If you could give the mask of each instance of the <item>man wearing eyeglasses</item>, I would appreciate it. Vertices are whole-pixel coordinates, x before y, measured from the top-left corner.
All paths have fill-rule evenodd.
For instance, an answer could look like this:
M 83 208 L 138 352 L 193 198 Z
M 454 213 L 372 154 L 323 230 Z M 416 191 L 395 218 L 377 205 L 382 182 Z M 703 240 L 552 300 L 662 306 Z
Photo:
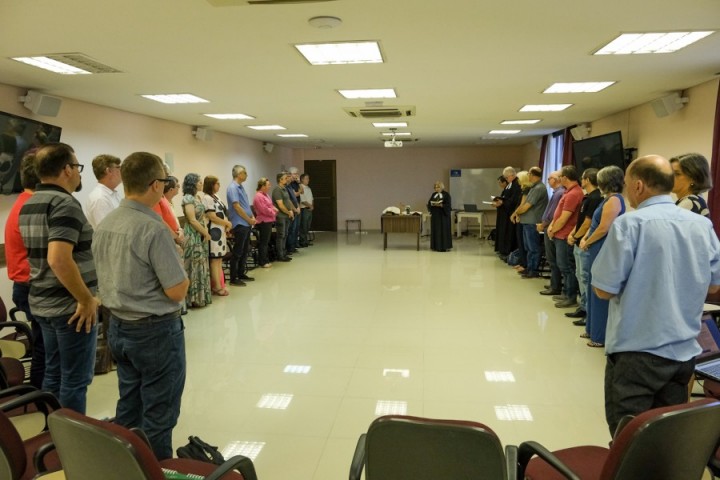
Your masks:
M 71 194 L 80 190 L 83 165 L 79 164 L 72 148 L 67 144 L 55 143 L 40 148 L 36 155 L 36 170 L 41 182 L 20 211 L 19 224 L 31 269 L 29 302 L 32 313 L 42 329 L 46 353 L 46 369 L 42 388 L 56 395 L 63 406 L 85 414 L 87 388 L 93 377 L 96 343 L 96 318 L 98 302 L 95 296 L 97 280 L 91 246 L 93 231 L 82 210 L 80 203 Z
M 172 432 L 180 413 L 180 404 L 185 382 L 186 365 L 183 321 L 180 314 L 180 302 L 185 298 L 189 282 L 170 233 L 162 220 L 152 209 L 163 195 L 167 178 L 160 158 L 152 153 L 135 152 L 122 161 L 121 173 L 127 197 L 99 225 L 93 240 L 93 253 L 96 259 L 100 297 L 110 313 L 108 336 L 109 345 L 117 364 L 119 398 L 116 409 L 116 423 L 129 428 L 138 427 L 144 431 L 156 456 L 161 460 L 172 457 Z
M 100 222 L 112 211 L 119 206 L 123 195 L 117 189 L 121 183 L 120 165 L 121 163 L 120 159 L 111 155 L 103 154 L 95 157 L 92 162 L 93 172 L 98 181 L 98 185 L 89 193 L 87 207 L 87 217 L 93 228 L 96 229 Z

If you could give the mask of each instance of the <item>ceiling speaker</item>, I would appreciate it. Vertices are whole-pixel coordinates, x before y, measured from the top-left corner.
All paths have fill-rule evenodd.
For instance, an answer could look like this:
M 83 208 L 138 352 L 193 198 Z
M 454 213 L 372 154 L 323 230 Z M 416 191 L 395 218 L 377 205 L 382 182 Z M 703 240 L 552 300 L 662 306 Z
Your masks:
M 267 153 L 271 153 L 272 152 L 274 148 L 274 144 L 268 142 L 264 142 L 263 144 L 263 148 Z
M 588 137 L 590 133 L 591 129 L 588 124 L 580 124 L 570 129 L 570 133 L 575 141 L 582 140 Z
M 201 141 L 208 142 L 212 140 L 214 131 L 205 127 L 197 127 L 192 131 L 195 138 Z
M 33 91 L 28 91 L 27 95 L 19 97 L 19 99 L 24 105 L 28 109 L 33 113 L 38 115 L 54 117 L 58 115 L 62 100 L 59 98 Z
M 651 105 L 657 117 L 665 117 L 683 108 L 688 101 L 688 97 L 681 97 L 680 93 L 676 92 L 669 95 L 652 101 Z

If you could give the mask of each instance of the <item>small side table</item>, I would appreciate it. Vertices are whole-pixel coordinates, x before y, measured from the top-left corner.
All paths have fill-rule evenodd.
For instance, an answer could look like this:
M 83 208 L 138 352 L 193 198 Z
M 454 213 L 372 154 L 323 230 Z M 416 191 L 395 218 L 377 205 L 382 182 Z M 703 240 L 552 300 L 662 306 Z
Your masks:
M 361 219 L 346 219 L 346 234 L 350 233 L 349 232 L 349 225 L 352 223 L 357 225 L 358 230 L 356 231 L 361 232 L 362 232 Z

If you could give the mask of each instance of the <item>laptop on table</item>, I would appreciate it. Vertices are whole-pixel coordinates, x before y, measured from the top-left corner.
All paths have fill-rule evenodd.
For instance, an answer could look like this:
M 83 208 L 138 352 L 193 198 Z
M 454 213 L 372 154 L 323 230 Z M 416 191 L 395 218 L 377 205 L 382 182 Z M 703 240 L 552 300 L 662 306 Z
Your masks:
M 476 204 L 464 204 L 464 206 L 463 208 L 465 212 L 478 212 L 478 208 Z
M 699 334 L 697 340 L 703 350 L 696 358 L 695 372 L 698 376 L 720 382 L 720 330 L 710 314 L 704 314 L 701 321 L 701 329 Z

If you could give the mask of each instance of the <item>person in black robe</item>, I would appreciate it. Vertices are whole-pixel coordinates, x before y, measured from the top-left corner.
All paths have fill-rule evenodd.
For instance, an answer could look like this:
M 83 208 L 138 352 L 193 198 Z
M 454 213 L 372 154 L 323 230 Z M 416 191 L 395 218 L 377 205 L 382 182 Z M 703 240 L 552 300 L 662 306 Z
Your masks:
M 433 251 L 445 252 L 452 249 L 452 244 L 451 221 L 452 217 L 451 206 L 451 198 L 449 193 L 444 190 L 444 184 L 441 182 L 436 182 L 434 186 L 434 192 L 431 196 L 427 204 L 428 210 L 431 215 L 431 222 L 430 245 Z
M 503 176 L 507 183 L 501 194 L 494 202 L 497 211 L 496 228 L 496 232 L 497 236 L 495 250 L 500 258 L 504 260 L 513 251 L 518 248 L 516 231 L 517 225 L 511 222 L 510 217 L 519 205 L 522 193 L 516 175 L 516 171 L 511 167 L 506 167 L 503 172 Z

